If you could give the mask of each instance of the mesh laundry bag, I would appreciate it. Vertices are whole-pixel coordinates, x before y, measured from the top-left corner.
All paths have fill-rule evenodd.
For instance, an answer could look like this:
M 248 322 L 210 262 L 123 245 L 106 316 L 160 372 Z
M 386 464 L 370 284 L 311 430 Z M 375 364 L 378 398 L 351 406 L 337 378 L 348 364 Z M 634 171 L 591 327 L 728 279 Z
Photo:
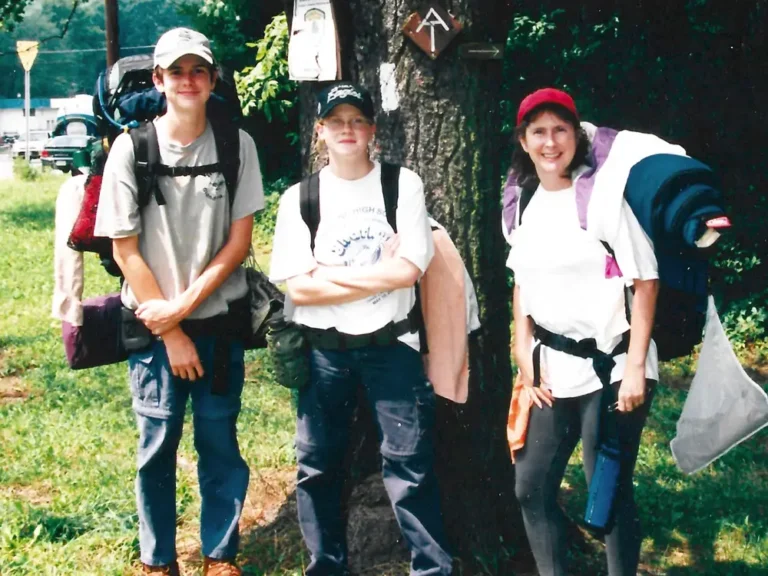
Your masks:
M 768 394 L 745 373 L 731 347 L 718 316 L 712 296 L 709 296 L 705 334 L 696 372 L 680 417 L 677 423 L 677 433 L 671 444 L 672 453 L 680 469 L 689 474 L 699 471 L 741 442 L 751 437 L 768 424 Z

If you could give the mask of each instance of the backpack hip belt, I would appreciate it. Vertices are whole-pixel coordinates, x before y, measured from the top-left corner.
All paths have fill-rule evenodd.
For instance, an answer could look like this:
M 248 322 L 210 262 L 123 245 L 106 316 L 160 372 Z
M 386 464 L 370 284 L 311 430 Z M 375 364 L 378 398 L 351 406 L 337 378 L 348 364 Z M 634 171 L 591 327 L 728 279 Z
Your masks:
M 248 300 L 244 298 L 229 302 L 228 312 L 201 319 L 185 319 L 180 324 L 181 329 L 192 340 L 202 337 L 214 337 L 213 368 L 211 394 L 222 396 L 226 395 L 229 387 L 230 349 L 232 342 L 240 339 L 244 340 L 248 329 L 245 312 L 248 308 Z M 142 330 L 147 332 L 147 349 L 158 337 L 152 336 L 140 320 L 136 318 L 133 310 L 123 307 L 122 323 L 123 327 L 123 334 Z M 131 352 L 139 352 L 137 348 Z
M 399 337 L 409 333 L 417 332 L 419 327 L 417 310 L 418 302 L 411 310 L 406 318 L 397 322 L 390 322 L 380 329 L 370 333 L 354 335 L 341 332 L 335 328 L 321 329 L 305 327 L 304 331 L 307 338 L 312 347 L 321 349 L 344 350 L 350 350 L 370 346 L 389 346 L 397 343 Z
M 594 370 L 605 390 L 611 390 L 610 383 L 611 372 L 615 364 L 614 357 L 627 352 L 629 345 L 629 331 L 625 332 L 620 343 L 609 353 L 604 352 L 599 349 L 594 338 L 589 338 L 578 340 L 554 333 L 542 327 L 532 319 L 533 325 L 533 334 L 538 341 L 533 351 L 534 386 L 539 386 L 541 381 L 540 372 L 540 366 L 541 346 L 543 345 L 558 351 L 571 355 L 592 360 Z
M 612 371 L 615 365 L 615 357 L 628 351 L 630 338 L 630 331 L 624 332 L 622 339 L 609 354 L 598 349 L 595 338 L 589 338 L 578 340 L 554 333 L 542 327 L 532 320 L 534 329 L 534 337 L 539 341 L 534 348 L 533 353 L 534 386 L 539 386 L 541 381 L 540 372 L 540 357 L 542 345 L 564 353 L 583 358 L 592 360 L 594 370 L 602 385 L 601 407 L 598 428 L 598 446 L 605 443 L 612 444 L 618 442 L 618 433 L 614 410 L 614 406 L 617 398 L 610 381 Z

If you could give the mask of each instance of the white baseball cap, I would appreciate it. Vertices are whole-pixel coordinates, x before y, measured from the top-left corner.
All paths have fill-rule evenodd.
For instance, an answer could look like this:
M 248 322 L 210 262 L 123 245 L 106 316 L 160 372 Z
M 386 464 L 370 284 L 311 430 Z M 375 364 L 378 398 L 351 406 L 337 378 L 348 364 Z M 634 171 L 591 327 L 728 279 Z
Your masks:
M 188 28 L 175 28 L 164 33 L 157 42 L 154 53 L 154 65 L 164 69 L 168 68 L 177 60 L 183 56 L 191 54 L 199 56 L 211 65 L 215 65 L 215 60 L 213 56 L 208 38 L 203 34 Z

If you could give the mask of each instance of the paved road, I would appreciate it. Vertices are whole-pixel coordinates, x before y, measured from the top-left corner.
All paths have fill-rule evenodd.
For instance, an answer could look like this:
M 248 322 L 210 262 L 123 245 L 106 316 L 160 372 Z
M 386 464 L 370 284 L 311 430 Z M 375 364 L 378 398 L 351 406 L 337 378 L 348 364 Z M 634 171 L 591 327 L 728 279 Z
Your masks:
M 5 180 L 13 178 L 13 165 L 11 156 L 4 151 L 0 153 L 0 180 Z

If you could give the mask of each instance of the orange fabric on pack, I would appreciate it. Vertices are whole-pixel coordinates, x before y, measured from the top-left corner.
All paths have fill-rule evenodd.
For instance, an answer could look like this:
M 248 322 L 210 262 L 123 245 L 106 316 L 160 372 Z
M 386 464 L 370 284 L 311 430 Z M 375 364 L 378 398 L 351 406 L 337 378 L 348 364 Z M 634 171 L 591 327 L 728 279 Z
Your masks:
M 422 308 L 425 322 L 429 354 L 425 356 L 425 370 L 436 394 L 457 403 L 466 403 L 468 394 L 469 365 L 467 335 L 467 317 L 465 293 L 464 264 L 458 251 L 447 233 L 443 229 L 433 230 L 435 254 L 420 282 Z
M 525 444 L 526 439 L 531 407 L 534 404 L 528 392 L 524 390 L 525 386 L 522 382 L 522 379 L 518 376 L 515 381 L 508 417 L 507 428 L 507 435 L 512 462 L 515 463 L 515 452 L 521 449 Z

